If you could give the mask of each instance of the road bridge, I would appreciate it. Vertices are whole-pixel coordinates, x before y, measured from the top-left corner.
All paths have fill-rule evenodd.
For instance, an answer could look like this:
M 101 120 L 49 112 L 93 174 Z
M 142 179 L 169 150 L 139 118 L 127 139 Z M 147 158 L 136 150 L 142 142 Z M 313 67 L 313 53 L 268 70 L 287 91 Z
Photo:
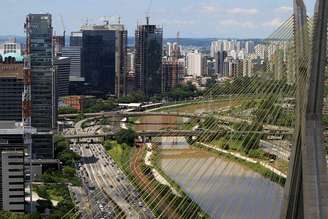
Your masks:
M 132 117 L 151 116 L 169 116 L 176 117 L 195 118 L 200 118 L 205 117 L 205 115 L 199 114 L 188 113 L 168 112 L 130 112 L 122 111 L 118 111 L 116 112 L 104 112 L 94 113 L 90 113 L 82 114 L 86 117 Z M 81 114 L 63 114 L 58 116 L 60 120 L 61 119 L 74 118 L 80 115 Z

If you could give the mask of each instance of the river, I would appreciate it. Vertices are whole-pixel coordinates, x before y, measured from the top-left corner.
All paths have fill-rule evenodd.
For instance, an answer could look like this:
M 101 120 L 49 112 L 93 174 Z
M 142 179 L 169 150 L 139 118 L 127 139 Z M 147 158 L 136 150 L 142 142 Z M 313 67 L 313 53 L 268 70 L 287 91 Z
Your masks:
M 258 218 L 279 218 L 283 193 L 283 188 L 246 167 L 236 162 L 219 157 L 212 153 L 207 151 L 189 146 L 185 139 L 180 137 L 165 137 L 153 139 L 161 146 L 161 160 L 160 164 L 163 171 L 172 179 L 181 186 L 181 188 L 213 218 L 251 219 Z M 168 116 L 158 117 L 151 116 L 140 118 L 140 124 L 135 128 L 138 130 L 155 130 L 171 128 L 176 128 L 176 123 L 182 122 L 181 118 L 169 117 Z M 211 112 L 227 106 L 227 101 L 222 104 L 218 103 L 212 103 L 197 105 L 184 106 L 172 111 L 195 113 Z M 166 125 L 152 124 L 148 124 L 162 121 Z

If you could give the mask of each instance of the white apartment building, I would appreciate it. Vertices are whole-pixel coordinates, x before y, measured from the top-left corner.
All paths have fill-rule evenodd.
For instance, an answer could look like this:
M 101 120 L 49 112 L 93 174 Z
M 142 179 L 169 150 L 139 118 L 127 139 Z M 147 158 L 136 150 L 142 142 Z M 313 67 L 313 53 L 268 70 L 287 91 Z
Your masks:
M 187 57 L 186 55 L 187 61 L 187 75 L 193 76 L 194 78 L 201 77 L 202 75 L 202 63 L 203 59 L 202 58 L 202 54 L 196 50 L 195 51 L 187 53 Z

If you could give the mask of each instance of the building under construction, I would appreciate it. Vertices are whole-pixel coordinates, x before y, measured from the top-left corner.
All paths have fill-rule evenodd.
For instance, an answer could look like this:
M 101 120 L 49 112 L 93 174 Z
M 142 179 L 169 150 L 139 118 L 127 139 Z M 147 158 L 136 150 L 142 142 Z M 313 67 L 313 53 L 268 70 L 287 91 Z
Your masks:
M 184 62 L 179 61 L 181 60 L 174 59 L 172 60 L 164 60 L 162 64 L 162 86 L 163 92 L 167 92 L 176 87 L 183 81 L 183 79 L 185 71 Z
M 161 85 L 162 79 L 161 67 L 162 63 L 162 52 L 163 34 L 163 30 L 155 25 L 149 25 L 149 19 L 148 17 L 146 25 L 138 25 L 135 35 L 135 47 L 136 51 L 135 58 L 135 64 L 136 88 L 145 94 L 145 96 L 152 96 L 161 93 L 162 89 Z

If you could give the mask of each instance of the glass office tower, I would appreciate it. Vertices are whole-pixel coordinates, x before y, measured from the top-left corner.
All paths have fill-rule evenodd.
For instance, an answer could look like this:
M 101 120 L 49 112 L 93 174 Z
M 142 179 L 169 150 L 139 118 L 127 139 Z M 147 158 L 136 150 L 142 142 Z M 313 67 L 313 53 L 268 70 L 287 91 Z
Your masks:
M 31 66 L 32 84 L 31 88 L 32 98 L 32 127 L 36 128 L 38 134 L 33 136 L 33 145 L 32 158 L 53 158 L 54 154 L 53 139 L 53 132 L 56 127 L 56 109 L 55 80 L 55 76 L 53 66 L 53 50 L 52 41 L 53 37 L 52 18 L 50 14 L 28 14 L 26 22 L 27 45 L 29 48 L 31 60 L 30 61 Z
M 159 28 L 155 25 L 149 25 L 149 19 L 147 19 L 147 25 L 139 25 L 136 31 L 135 38 L 135 47 L 136 51 L 135 60 L 136 88 L 141 91 L 147 96 L 152 96 L 161 93 L 162 89 L 161 82 L 162 84 L 161 64 L 162 66 L 162 49 L 163 33 L 162 28 Z

